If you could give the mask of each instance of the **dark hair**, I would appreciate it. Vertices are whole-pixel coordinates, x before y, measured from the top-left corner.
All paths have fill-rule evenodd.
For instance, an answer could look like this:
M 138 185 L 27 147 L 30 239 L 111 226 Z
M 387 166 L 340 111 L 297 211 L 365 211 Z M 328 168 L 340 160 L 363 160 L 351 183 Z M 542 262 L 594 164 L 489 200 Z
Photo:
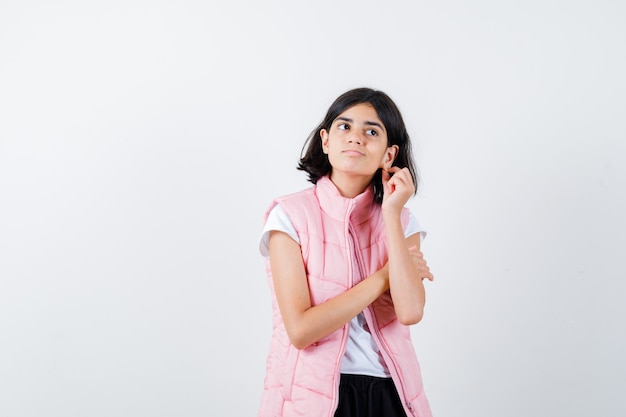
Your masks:
M 411 142 L 401 114 L 397 106 L 388 95 L 381 91 L 365 88 L 357 88 L 346 92 L 337 98 L 330 106 L 323 120 L 309 135 L 302 149 L 301 157 L 297 169 L 308 172 L 308 180 L 314 184 L 322 177 L 329 174 L 332 168 L 327 155 L 323 152 L 320 133 L 322 129 L 329 130 L 334 120 L 347 109 L 359 104 L 366 103 L 373 106 L 386 129 L 388 140 L 388 146 L 397 145 L 399 148 L 393 165 L 409 169 L 417 192 L 418 180 L 417 172 L 413 159 Z M 382 169 L 378 169 L 372 181 L 374 186 L 374 200 L 380 204 L 383 198 Z

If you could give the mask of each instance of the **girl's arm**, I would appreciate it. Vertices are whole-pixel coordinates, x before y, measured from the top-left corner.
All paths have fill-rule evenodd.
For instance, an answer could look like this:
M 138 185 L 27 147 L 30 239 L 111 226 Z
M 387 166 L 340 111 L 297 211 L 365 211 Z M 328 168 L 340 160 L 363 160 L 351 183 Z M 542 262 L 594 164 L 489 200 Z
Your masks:
M 271 231 L 269 242 L 270 263 L 273 277 L 274 289 L 281 315 L 291 342 L 298 349 L 302 349 L 335 331 L 348 322 L 386 291 L 389 289 L 389 281 L 388 270 L 386 266 L 368 277 L 345 292 L 319 305 L 312 306 L 308 286 L 304 264 L 299 244 L 292 239 L 288 234 L 278 231 Z
M 432 280 L 433 278 L 420 250 L 420 234 L 417 233 L 405 238 L 401 220 L 401 212 L 408 199 L 414 192 L 414 187 L 410 173 L 406 168 L 402 169 L 393 166 L 389 171 L 395 174 L 390 179 L 388 173 L 383 172 L 383 182 L 385 189 L 385 194 L 382 207 L 387 240 L 389 277 L 389 285 L 396 315 L 402 324 L 409 325 L 418 323 L 423 315 L 425 300 L 425 290 L 422 280 L 426 278 Z

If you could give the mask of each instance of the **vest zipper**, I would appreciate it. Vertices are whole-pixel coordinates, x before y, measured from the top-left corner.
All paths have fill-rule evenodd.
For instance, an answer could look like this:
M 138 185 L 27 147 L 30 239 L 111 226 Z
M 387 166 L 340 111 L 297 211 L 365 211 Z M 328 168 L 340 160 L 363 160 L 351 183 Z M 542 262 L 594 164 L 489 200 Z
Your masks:
M 416 415 L 410 402 L 405 398 L 405 391 L 402 379 L 399 376 L 398 369 L 399 367 L 394 358 L 389 353 L 389 348 L 385 340 L 381 337 L 377 320 L 373 312 L 371 307 L 367 306 L 367 310 L 369 314 L 365 315 L 367 321 L 368 317 L 373 322 L 373 326 L 370 327 L 371 333 L 384 355 L 383 356 L 392 377 L 397 386 L 398 392 L 400 397 L 403 401 L 405 408 L 409 411 L 411 415 Z
M 351 201 L 343 222 L 348 225 L 345 236 L 347 251 L 348 276 L 348 289 L 352 287 L 354 280 L 354 273 L 351 259 L 353 253 L 356 253 L 356 246 L 353 237 L 351 237 L 350 222 L 350 215 L 355 204 L 355 202 Z M 350 322 L 349 322 L 344 325 L 345 330 L 343 330 L 340 353 L 336 366 L 335 375 L 335 396 L 332 408 L 331 406 L 329 417 L 333 417 L 338 405 L 339 388 L 340 380 L 340 373 L 341 365 L 347 342 Z
M 412 406 L 405 396 L 405 390 L 401 379 L 398 374 L 398 365 L 393 357 L 389 353 L 389 349 L 386 343 L 380 334 L 377 320 L 370 304 L 365 310 L 368 312 L 364 314 L 372 335 L 378 346 L 384 354 L 384 358 L 389 369 L 393 379 L 398 387 L 399 393 L 404 403 L 405 408 L 413 415 L 415 416 L 415 414 Z M 366 277 L 366 272 L 363 267 L 363 263 L 360 249 L 352 238 L 354 246 L 353 252 L 356 256 L 356 261 L 360 271 L 362 279 Z M 349 232 L 354 238 L 354 234 L 351 227 L 349 228 Z

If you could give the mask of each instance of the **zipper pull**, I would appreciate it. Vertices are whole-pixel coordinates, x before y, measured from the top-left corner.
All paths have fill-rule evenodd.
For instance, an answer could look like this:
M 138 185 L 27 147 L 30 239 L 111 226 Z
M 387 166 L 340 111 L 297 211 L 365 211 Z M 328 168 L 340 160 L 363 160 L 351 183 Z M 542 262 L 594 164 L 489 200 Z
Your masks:
M 406 407 L 410 412 L 413 415 L 415 415 L 414 410 L 410 402 L 408 401 L 405 402 Z

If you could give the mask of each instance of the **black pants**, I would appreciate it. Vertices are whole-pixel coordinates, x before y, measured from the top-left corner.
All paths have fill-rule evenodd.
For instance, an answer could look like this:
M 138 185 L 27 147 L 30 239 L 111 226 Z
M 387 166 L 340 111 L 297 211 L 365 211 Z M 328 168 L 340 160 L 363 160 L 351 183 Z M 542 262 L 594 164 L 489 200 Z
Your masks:
M 402 404 L 394 384 L 391 378 L 382 378 L 369 376 L 345 374 L 341 374 L 339 390 L 339 400 L 338 407 L 335 413 L 334 417 L 406 417 Z

